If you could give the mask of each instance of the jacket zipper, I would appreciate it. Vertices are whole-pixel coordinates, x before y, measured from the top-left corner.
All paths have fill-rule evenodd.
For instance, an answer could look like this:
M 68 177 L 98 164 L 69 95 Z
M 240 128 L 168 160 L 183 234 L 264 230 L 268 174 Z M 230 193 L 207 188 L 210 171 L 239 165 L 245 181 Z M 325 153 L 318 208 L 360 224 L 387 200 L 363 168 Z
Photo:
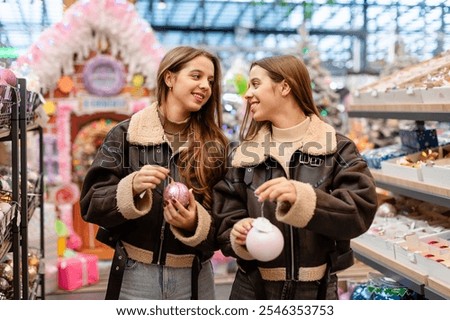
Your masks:
M 165 230 L 166 222 L 164 219 L 163 221 L 160 234 L 160 244 L 157 263 L 159 266 L 161 263 L 162 248 L 164 240 L 164 234 Z
M 160 242 L 158 255 L 157 264 L 160 265 L 161 263 L 161 261 L 163 246 L 165 236 L 164 235 L 165 231 L 166 223 L 165 219 L 163 217 L 163 221 L 160 232 Z M 172 160 L 176 153 L 173 153 L 173 154 L 168 157 L 170 157 L 167 165 L 170 170 L 170 165 L 172 162 Z M 164 183 L 164 189 L 167 185 L 167 179 Z M 162 152 L 162 148 L 160 148 L 160 152 Z
M 290 248 L 291 266 L 291 280 L 295 280 L 295 269 L 294 271 L 295 266 L 294 247 L 294 231 L 292 226 L 290 226 L 290 241 L 291 243 Z
M 290 280 L 296 280 L 295 277 L 295 264 L 294 239 L 294 229 L 292 225 L 289 225 L 290 235 L 290 259 L 291 261 Z M 287 175 L 287 180 L 288 178 L 289 180 L 292 175 L 293 171 L 293 157 L 295 153 L 291 156 L 291 158 L 289 164 L 291 169 L 288 170 Z

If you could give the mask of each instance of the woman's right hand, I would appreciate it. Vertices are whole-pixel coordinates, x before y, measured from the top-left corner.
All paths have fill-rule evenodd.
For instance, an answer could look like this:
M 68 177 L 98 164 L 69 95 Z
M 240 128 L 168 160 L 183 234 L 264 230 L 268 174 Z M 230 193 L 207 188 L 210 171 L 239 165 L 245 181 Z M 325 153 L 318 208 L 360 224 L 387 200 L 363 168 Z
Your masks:
M 148 189 L 155 189 L 157 185 L 158 185 L 168 177 L 169 171 L 168 169 L 160 166 L 152 165 L 145 165 L 137 172 L 133 179 L 132 185 L 133 191 L 133 195 L 137 195 Z
M 255 220 L 252 218 L 245 218 L 235 223 L 231 231 L 231 235 L 235 238 L 235 243 L 239 245 L 245 246 L 246 244 L 246 238 L 248 233 L 252 227 L 253 220 Z

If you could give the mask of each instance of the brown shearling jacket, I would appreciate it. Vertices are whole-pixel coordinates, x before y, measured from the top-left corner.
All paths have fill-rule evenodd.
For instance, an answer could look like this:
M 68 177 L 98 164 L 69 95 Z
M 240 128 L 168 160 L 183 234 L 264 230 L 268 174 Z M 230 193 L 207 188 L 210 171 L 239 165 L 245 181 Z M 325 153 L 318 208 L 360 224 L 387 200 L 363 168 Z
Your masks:
M 350 247 L 350 240 L 365 232 L 371 226 L 377 207 L 377 199 L 374 180 L 366 164 L 352 141 L 344 136 L 336 133 L 332 127 L 313 115 L 306 135 L 301 145 L 293 154 L 288 167 L 289 175 L 276 159 L 263 146 L 271 132 L 268 126 L 262 128 L 253 140 L 242 143 L 235 151 L 232 157 L 232 167 L 228 171 L 224 179 L 217 184 L 214 189 L 213 217 L 215 221 L 219 246 L 225 255 L 236 257 L 239 265 L 254 259 L 244 246 L 236 244 L 234 239 L 230 237 L 230 232 L 234 224 L 242 219 L 261 217 L 261 205 L 253 191 L 264 182 L 276 177 L 289 177 L 294 183 L 298 197 L 294 204 L 265 202 L 263 208 L 265 216 L 283 232 L 285 245 L 282 253 L 274 260 L 267 262 L 256 262 L 263 280 L 282 281 L 289 280 L 312 281 L 320 280 L 324 275 L 330 256 L 335 257 L 332 261 L 331 272 L 335 272 L 353 265 L 353 256 Z
M 142 198 L 138 196 L 133 197 L 132 188 L 132 180 L 136 173 L 143 165 L 152 164 L 170 168 L 171 176 L 175 181 L 179 181 L 179 173 L 176 165 L 177 153 L 173 153 L 168 141 L 164 137 L 164 132 L 157 113 L 156 105 L 154 104 L 133 115 L 131 119 L 121 122 L 109 132 L 84 180 L 80 200 L 82 219 L 119 233 L 119 237 L 129 257 L 140 262 L 165 265 L 175 267 L 191 267 L 195 256 L 201 254 L 201 260 L 205 261 L 212 256 L 214 249 L 214 242 L 212 238 L 212 220 L 210 214 L 201 204 L 201 199 L 197 199 L 198 223 L 195 233 L 189 234 L 164 222 L 162 194 L 166 183 L 158 185 L 152 192 L 147 191 Z

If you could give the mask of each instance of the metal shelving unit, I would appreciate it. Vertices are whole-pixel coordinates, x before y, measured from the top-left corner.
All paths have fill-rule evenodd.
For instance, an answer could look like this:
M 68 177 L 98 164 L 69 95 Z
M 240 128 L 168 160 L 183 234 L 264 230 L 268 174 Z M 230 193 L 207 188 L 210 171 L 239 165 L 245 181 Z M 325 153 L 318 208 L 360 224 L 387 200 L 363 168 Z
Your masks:
M 401 263 L 383 255 L 375 249 L 360 243 L 356 239 L 352 241 L 352 247 L 355 253 L 356 258 L 428 299 L 450 299 L 450 287 L 446 284 L 428 277 L 428 276 L 401 264 Z M 401 119 L 414 120 L 420 122 L 427 120 L 445 122 L 450 121 L 450 104 L 410 105 L 395 104 L 393 105 L 356 105 L 352 106 L 348 116 L 353 117 L 377 118 L 390 119 Z M 435 186 L 421 182 L 406 180 L 385 175 L 379 170 L 371 170 L 378 187 L 406 196 L 450 208 L 450 189 Z
M 40 212 L 40 248 L 41 254 L 40 259 L 44 260 L 44 219 L 43 192 L 44 188 L 42 176 L 43 172 L 43 136 L 42 127 L 28 126 L 30 114 L 27 109 L 27 102 L 26 79 L 18 79 L 18 88 L 13 90 L 15 97 L 16 104 L 11 108 L 11 122 L 9 134 L 0 137 L 0 142 L 11 141 L 11 146 L 12 198 L 11 202 L 17 204 L 17 209 L 12 222 L 12 242 L 11 246 L 13 255 L 13 300 L 45 299 L 45 275 L 43 270 L 39 270 L 39 275 L 37 281 L 30 293 L 28 267 L 28 222 L 32 215 L 29 211 L 28 181 L 27 146 L 27 133 L 31 130 L 37 130 L 39 135 L 39 170 L 40 178 L 37 185 L 39 192 L 38 197 L 32 197 L 30 201 L 36 201 L 32 198 L 37 198 L 39 202 Z M 38 295 L 38 287 L 42 289 Z

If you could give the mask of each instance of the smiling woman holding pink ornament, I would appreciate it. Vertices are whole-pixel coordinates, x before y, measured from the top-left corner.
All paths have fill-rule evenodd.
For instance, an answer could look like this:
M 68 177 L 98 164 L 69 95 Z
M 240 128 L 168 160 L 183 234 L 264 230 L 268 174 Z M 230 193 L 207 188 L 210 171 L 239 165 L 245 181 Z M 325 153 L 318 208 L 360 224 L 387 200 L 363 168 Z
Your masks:
M 214 280 L 210 259 L 215 248 L 213 223 L 210 214 L 212 203 L 212 186 L 222 178 L 225 171 L 227 141 L 221 130 L 221 70 L 218 58 L 205 50 L 182 46 L 170 50 L 161 61 L 157 77 L 156 102 L 116 126 L 109 132 L 84 180 L 80 204 L 83 219 L 101 226 L 98 236 L 116 248 L 107 291 L 106 299 L 214 299 Z
M 313 100 L 310 77 L 304 64 L 296 57 L 289 55 L 267 57 L 252 63 L 250 68 L 249 87 L 245 95 L 247 106 L 241 131 L 241 143 L 232 153 L 231 166 L 224 179 L 214 187 L 213 216 L 215 220 L 218 243 L 224 255 L 237 257 L 238 268 L 229 299 L 337 299 L 337 278 L 335 273 L 352 265 L 354 261 L 349 241 L 365 232 L 371 225 L 377 206 L 377 200 L 374 181 L 367 166 L 353 142 L 322 120 Z

